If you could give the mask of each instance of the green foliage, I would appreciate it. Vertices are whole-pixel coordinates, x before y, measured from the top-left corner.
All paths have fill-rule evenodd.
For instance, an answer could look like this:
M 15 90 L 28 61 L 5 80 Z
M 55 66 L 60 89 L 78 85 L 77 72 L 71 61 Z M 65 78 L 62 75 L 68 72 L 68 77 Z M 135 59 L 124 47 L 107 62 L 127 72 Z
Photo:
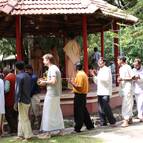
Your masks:
M 120 28 L 118 36 L 119 38 L 119 42 L 120 54 L 124 53 L 124 55 L 126 55 L 128 59 L 128 61 L 132 63 L 135 57 L 139 57 L 139 58 L 143 59 L 143 0 L 118 0 L 118 3 L 117 2 L 116 0 L 106 0 L 112 4 L 116 5 L 119 7 L 121 7 L 117 4 L 119 3 L 120 3 L 124 4 L 122 6 L 123 9 L 128 9 L 127 12 L 128 13 L 132 14 L 138 17 L 139 19 L 138 23 L 132 26 L 125 26 L 124 24 L 120 24 Z M 113 60 L 114 56 L 114 52 L 113 41 L 114 36 L 117 36 L 111 31 L 107 31 L 109 32 L 105 32 L 104 37 L 104 43 L 105 49 L 104 53 L 105 57 L 108 61 Z M 100 44 L 100 39 L 96 38 L 95 40 L 94 36 L 89 36 L 89 44 L 90 44 L 89 48 L 91 48 L 89 51 L 89 55 L 93 55 L 91 54 L 91 50 L 93 53 L 93 48 L 96 43 L 98 43 L 98 46 L 101 47 Z
M 123 28 L 121 30 L 121 34 L 122 36 L 120 40 L 121 46 L 126 54 L 130 60 L 132 63 L 132 61 L 135 57 L 139 57 L 139 58 L 143 59 L 143 45 L 142 47 L 143 43 L 143 1 L 138 0 L 138 1 L 133 7 L 128 10 L 130 13 L 138 17 L 139 18 L 139 22 L 136 24 L 132 26 L 127 26 L 129 27 Z
M 133 6 L 137 3 L 138 0 L 104 0 L 108 2 L 108 3 L 112 3 L 111 4 L 116 6 L 122 9 L 127 9 Z
M 7 38 L 2 38 L 0 41 L 0 54 L 5 56 L 15 54 L 15 46 L 16 48 L 15 43 L 15 39 L 13 38 L 5 39 Z
M 143 19 L 143 1 L 142 0 L 138 0 L 136 4 L 131 8 L 130 7 L 129 12 L 133 14 L 134 15 L 136 15 L 139 19 L 140 17 L 141 22 Z
M 88 51 L 89 61 L 89 65 L 92 65 L 93 53 L 94 53 L 94 49 L 96 46 L 99 50 L 100 52 L 100 47 L 99 49 L 100 45 L 100 38 L 99 33 L 97 34 L 89 34 L 88 37 Z

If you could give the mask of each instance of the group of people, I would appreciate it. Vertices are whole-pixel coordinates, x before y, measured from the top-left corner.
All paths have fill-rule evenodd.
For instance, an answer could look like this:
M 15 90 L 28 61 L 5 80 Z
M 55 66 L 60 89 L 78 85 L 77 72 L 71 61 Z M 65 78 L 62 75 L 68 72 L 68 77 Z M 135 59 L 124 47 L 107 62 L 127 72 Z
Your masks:
M 10 69 L 6 67 L 2 70 L 4 71 L 0 73 L 0 136 L 3 132 L 3 126 L 4 114 L 9 126 L 9 131 L 10 133 L 14 133 L 17 132 L 17 116 L 18 116 L 16 111 L 15 111 L 13 107 L 14 107 L 15 99 L 14 100 L 15 88 L 15 84 L 16 76 L 13 71 L 14 70 L 10 70 Z
M 0 117 L 0 124 L 0 135 L 2 135 L 3 131 L 3 122 L 4 116 L 3 116 L 5 113 L 5 119 L 7 120 L 8 126 L 8 133 L 12 135 L 18 132 L 18 136 L 21 137 L 25 136 L 25 140 L 26 139 L 32 136 L 32 132 L 29 117 L 29 109 L 31 105 L 31 101 L 35 101 L 33 100 L 32 100 L 34 96 L 35 95 L 40 92 L 37 84 L 37 77 L 33 72 L 32 66 L 28 65 L 24 66 L 24 62 L 20 61 L 21 62 L 16 62 L 15 66 L 16 68 L 16 75 L 14 71 L 15 70 L 10 70 L 10 68 L 6 67 L 4 68 L 2 74 L 1 72 L 0 87 Z M 32 107 L 33 111 L 34 113 L 34 107 L 33 109 Z
M 40 138 L 50 137 L 52 131 L 59 131 L 58 135 L 63 135 L 63 131 L 64 127 L 63 117 L 60 106 L 60 96 L 62 91 L 61 78 L 61 73 L 59 69 L 55 64 L 54 58 L 52 54 L 47 54 L 43 56 L 43 64 L 49 68 L 47 73 L 47 77 L 45 78 L 41 78 L 37 79 L 36 75 L 33 73 L 32 68 L 30 65 L 25 65 L 23 61 L 20 61 L 16 62 L 15 66 L 16 70 L 16 74 L 10 72 L 8 68 L 4 68 L 3 71 L 4 78 L 0 79 L 0 114 L 0 126 L 1 132 L 0 132 L 2 135 L 2 126 L 3 115 L 5 114 L 6 119 L 8 123 L 10 129 L 9 133 L 17 133 L 17 139 L 24 140 L 28 140 L 32 138 L 33 136 L 30 119 L 29 112 L 32 107 L 33 113 L 34 111 L 35 109 L 31 106 L 34 100 L 34 98 L 39 92 L 38 84 L 41 86 L 47 86 L 47 91 L 44 102 L 42 118 L 39 137 Z M 35 114 L 38 116 L 38 113 Z M 7 75 L 4 74 L 7 73 Z
M 138 118 L 142 123 L 143 119 L 143 68 L 141 65 L 141 59 L 137 58 L 136 57 L 133 64 L 134 68 L 132 69 L 130 65 L 128 65 L 126 61 L 126 57 L 123 56 L 118 58 L 118 63 L 120 68 L 119 69 L 119 74 L 118 81 L 120 85 L 120 89 L 119 93 L 122 97 L 122 115 L 124 120 L 123 121 L 122 127 L 126 127 L 130 125 L 128 124 L 132 124 L 133 108 L 134 100 L 133 95 L 135 95 L 137 107 L 138 114 Z
M 141 64 L 141 59 L 137 58 L 135 58 L 133 65 L 133 70 L 130 65 L 127 64 L 126 57 L 124 56 L 119 56 L 118 58 L 119 74 L 117 79 L 119 84 L 119 94 L 122 98 L 122 112 L 123 122 L 121 125 L 122 127 L 126 127 L 133 123 L 132 116 L 133 118 L 133 114 L 134 94 L 135 96 L 137 106 L 138 116 L 139 121 L 143 122 L 143 68 Z M 111 70 L 110 68 L 106 66 L 106 62 L 101 56 L 98 62 L 99 69 L 97 73 L 93 70 L 90 71 L 90 73 L 93 77 L 93 81 L 97 84 L 97 91 L 99 110 L 100 123 L 103 127 L 107 125 L 107 121 L 112 125 L 110 126 L 114 126 L 116 125 L 116 121 L 115 117 L 114 117 L 109 104 L 110 97 L 112 94 L 112 77 Z
M 27 140 L 31 139 L 33 136 L 31 125 L 29 117 L 29 111 L 31 104 L 32 96 L 40 92 L 33 82 L 38 84 L 39 86 L 43 86 L 47 87 L 47 91 L 45 96 L 42 115 L 39 138 L 49 138 L 54 131 L 58 132 L 59 136 L 64 134 L 64 125 L 63 116 L 60 105 L 60 97 L 62 93 L 61 73 L 57 65 L 56 67 L 54 58 L 52 54 L 45 54 L 43 57 L 43 64 L 48 67 L 48 71 L 46 73 L 46 78 L 41 78 L 37 79 L 32 73 L 32 68 L 28 66 L 27 69 L 24 65 L 24 62 L 20 61 L 15 63 L 16 71 L 16 75 L 10 71 L 4 68 L 4 80 L 1 76 L 0 83 L 0 92 L 0 133 L 2 133 L 2 120 L 4 112 L 7 121 L 10 128 L 10 132 L 17 132 L 17 138 Z M 143 120 L 143 69 L 141 65 L 141 60 L 138 58 L 135 59 L 134 64 L 134 70 L 126 63 L 126 57 L 118 57 L 119 70 L 119 74 L 118 81 L 120 85 L 120 89 L 119 94 L 123 97 L 122 104 L 122 110 L 123 122 L 122 127 L 127 127 L 132 121 L 133 98 L 133 94 L 135 94 L 137 103 L 138 117 L 142 122 Z M 106 66 L 106 60 L 100 57 L 97 64 L 98 64 L 99 68 L 97 72 L 94 70 L 90 70 L 90 74 L 93 78 L 94 83 L 97 84 L 97 93 L 99 109 L 100 125 L 103 126 L 107 126 L 109 122 L 112 127 L 116 126 L 116 120 L 113 114 L 109 103 L 112 92 L 112 78 L 111 69 Z M 77 62 L 75 65 L 76 73 L 75 79 L 68 79 L 68 83 L 72 85 L 73 89 L 74 97 L 74 132 L 80 132 L 84 123 L 88 130 L 94 129 L 94 125 L 91 119 L 88 111 L 86 105 L 86 96 L 89 91 L 89 87 L 88 76 L 84 71 L 81 63 Z M 18 127 L 16 126 L 18 121 Z

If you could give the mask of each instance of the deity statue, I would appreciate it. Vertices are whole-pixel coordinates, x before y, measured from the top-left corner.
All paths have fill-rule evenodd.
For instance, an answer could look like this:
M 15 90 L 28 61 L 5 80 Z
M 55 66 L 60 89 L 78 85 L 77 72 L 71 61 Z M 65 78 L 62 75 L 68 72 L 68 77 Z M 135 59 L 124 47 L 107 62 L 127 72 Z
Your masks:
M 42 60 L 43 52 L 41 48 L 38 43 L 35 42 L 33 45 L 34 46 L 30 49 L 31 59 L 31 64 L 33 68 L 34 73 L 39 77 L 43 76 L 42 75 L 43 68 L 43 64 Z
M 76 70 L 75 72 L 75 67 L 74 67 L 76 63 L 80 61 L 80 47 L 75 38 L 73 35 L 70 35 L 70 39 L 69 40 L 65 46 L 63 50 L 64 50 L 66 57 L 65 61 L 66 63 L 66 78 L 74 79 L 75 78 Z

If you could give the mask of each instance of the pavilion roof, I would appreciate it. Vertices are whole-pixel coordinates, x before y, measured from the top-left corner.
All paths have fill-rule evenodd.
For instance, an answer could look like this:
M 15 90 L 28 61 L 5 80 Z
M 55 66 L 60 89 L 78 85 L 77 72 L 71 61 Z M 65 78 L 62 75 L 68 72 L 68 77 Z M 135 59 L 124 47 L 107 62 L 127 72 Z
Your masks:
M 102 0 L 0 0 L 0 11 L 1 11 L 7 14 L 14 15 L 50 15 L 77 14 L 92 14 L 96 12 L 97 11 L 99 11 L 105 16 L 113 17 L 117 19 L 121 19 L 125 21 L 129 21 L 129 22 L 133 23 L 137 22 L 138 19 L 137 18 L 133 16 L 128 14 L 122 10 L 121 10 L 115 6 L 112 5 Z
M 7 36 L 11 37 L 15 36 L 16 22 L 16 18 L 15 20 L 16 15 L 20 15 L 21 17 L 21 22 L 22 34 L 25 35 L 47 35 L 51 34 L 55 35 L 60 33 L 62 32 L 66 33 L 70 31 L 72 31 L 77 34 L 81 34 L 82 32 L 82 16 L 86 14 L 87 20 L 87 32 L 90 33 L 101 32 L 102 30 L 106 31 L 113 28 L 113 22 L 115 21 L 119 23 L 132 24 L 136 23 L 139 19 L 114 6 L 102 0 L 0 0 L 0 37 L 3 36 L 3 37 Z

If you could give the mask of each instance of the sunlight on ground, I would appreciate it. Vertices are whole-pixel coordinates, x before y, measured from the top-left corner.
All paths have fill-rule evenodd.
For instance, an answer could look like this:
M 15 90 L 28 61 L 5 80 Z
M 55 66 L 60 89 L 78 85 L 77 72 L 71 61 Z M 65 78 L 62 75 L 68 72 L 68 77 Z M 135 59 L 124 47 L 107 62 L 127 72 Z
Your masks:
M 105 133 L 103 132 L 99 134 L 92 137 L 101 138 L 105 141 L 107 142 L 105 143 L 109 143 L 115 141 L 117 142 L 115 143 L 120 143 L 124 142 L 128 143 L 128 142 L 130 138 L 130 136 L 125 134 L 119 134 L 121 135 L 117 134 L 110 132 L 112 133 Z

